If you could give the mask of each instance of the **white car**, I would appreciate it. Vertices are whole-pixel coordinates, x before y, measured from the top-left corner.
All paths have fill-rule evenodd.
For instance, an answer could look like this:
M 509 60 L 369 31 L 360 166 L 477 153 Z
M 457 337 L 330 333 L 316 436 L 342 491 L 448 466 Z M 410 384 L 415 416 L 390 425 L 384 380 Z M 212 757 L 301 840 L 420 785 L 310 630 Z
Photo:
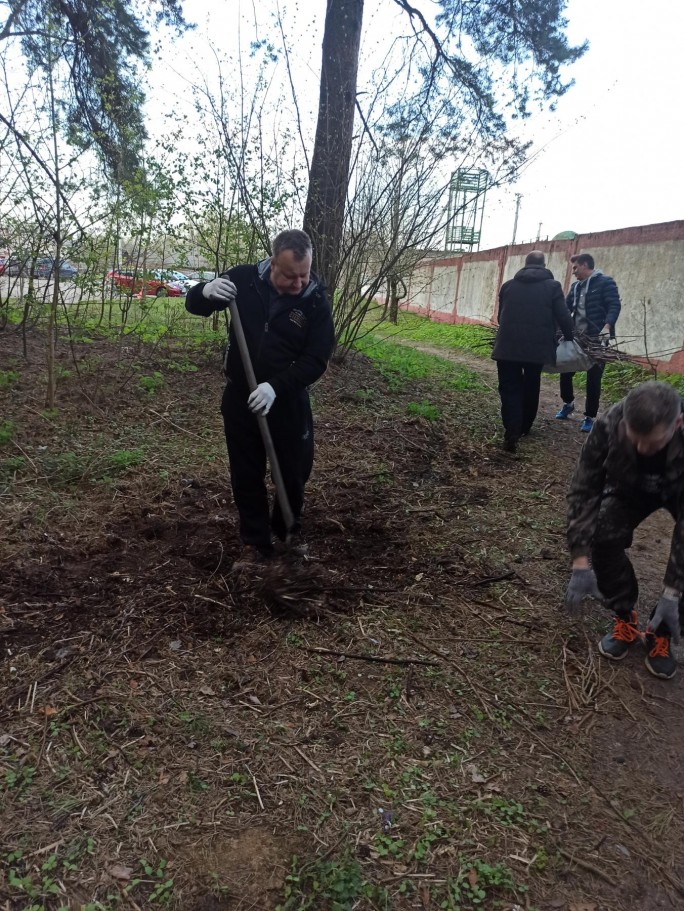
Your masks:
M 152 272 L 153 277 L 158 280 L 177 285 L 185 292 L 194 285 L 198 283 L 183 273 L 175 270 L 163 269 L 159 269 Z

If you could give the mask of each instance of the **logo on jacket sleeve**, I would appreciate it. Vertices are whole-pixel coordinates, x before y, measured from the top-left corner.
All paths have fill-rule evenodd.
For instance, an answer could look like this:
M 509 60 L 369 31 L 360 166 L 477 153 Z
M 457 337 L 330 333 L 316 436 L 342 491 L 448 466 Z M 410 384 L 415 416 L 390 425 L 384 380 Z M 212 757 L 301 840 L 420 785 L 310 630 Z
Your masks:
M 304 313 L 298 309 L 294 309 L 290 311 L 289 316 L 290 320 L 299 328 L 303 329 L 307 324 L 308 320 Z

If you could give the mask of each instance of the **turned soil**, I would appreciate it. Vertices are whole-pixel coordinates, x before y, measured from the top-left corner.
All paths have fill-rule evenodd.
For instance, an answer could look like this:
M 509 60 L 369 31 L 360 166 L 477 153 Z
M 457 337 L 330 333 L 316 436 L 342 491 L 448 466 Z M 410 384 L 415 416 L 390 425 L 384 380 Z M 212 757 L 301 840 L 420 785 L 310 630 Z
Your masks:
M 647 674 L 640 645 L 616 666 L 600 658 L 594 645 L 609 621 L 597 604 L 588 605 L 583 620 L 571 623 L 561 608 L 569 570 L 564 538 L 565 492 L 581 446 L 580 418 L 556 422 L 557 380 L 545 377 L 539 420 L 515 457 L 501 452 L 495 370 L 489 360 L 418 346 L 473 372 L 469 389 L 430 379 L 391 381 L 361 356 L 333 365 L 313 392 L 318 450 L 304 515 L 310 560 L 286 556 L 274 566 L 233 569 L 239 549 L 219 412 L 221 352 L 208 346 L 120 344 L 100 338 L 60 346 L 58 410 L 44 410 L 43 337 L 29 336 L 27 358 L 19 335 L 0 332 L 0 639 L 3 657 L 0 706 L 0 907 L 8 911 L 169 907 L 186 911 L 483 908 L 577 911 L 650 911 L 684 906 L 682 751 L 684 740 L 682 677 L 664 683 Z M 658 513 L 639 530 L 631 553 L 641 582 L 641 621 L 660 592 L 673 521 Z M 419 416 L 426 402 L 435 407 L 436 420 Z

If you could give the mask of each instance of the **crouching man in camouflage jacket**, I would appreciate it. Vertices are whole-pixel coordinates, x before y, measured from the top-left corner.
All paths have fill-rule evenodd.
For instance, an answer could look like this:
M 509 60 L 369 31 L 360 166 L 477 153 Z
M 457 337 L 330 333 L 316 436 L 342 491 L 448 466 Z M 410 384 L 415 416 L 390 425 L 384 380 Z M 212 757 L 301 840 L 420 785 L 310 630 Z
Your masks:
M 678 393 L 666 383 L 650 381 L 638 386 L 597 420 L 583 448 L 570 485 L 567 537 L 572 559 L 572 575 L 566 592 L 566 605 L 571 614 L 577 610 L 585 596 L 602 597 L 606 607 L 615 614 L 613 627 L 599 642 L 599 652 L 612 660 L 622 659 L 635 642 L 644 640 L 647 648 L 646 667 L 655 677 L 672 678 L 676 671 L 676 662 L 671 652 L 671 642 L 679 642 L 684 572 L 684 404 Z M 631 545 L 635 528 L 660 507 L 668 509 L 675 522 L 662 596 L 651 613 L 645 635 L 640 632 L 637 618 L 638 582 L 626 551 Z

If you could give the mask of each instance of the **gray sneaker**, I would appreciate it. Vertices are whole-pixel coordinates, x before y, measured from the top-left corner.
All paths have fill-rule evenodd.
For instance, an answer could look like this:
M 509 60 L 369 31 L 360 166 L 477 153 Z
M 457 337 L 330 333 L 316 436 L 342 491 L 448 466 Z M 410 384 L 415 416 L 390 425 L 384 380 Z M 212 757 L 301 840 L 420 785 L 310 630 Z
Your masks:
M 611 631 L 600 640 L 598 647 L 600 653 L 611 660 L 620 660 L 625 657 L 632 645 L 643 638 L 638 626 L 637 613 L 633 609 L 628 620 L 615 616 Z
M 646 639 L 647 646 L 649 650 L 645 660 L 645 664 L 650 673 L 659 678 L 664 679 L 670 679 L 675 675 L 677 668 L 677 663 L 671 652 L 671 642 L 669 636 L 659 636 L 647 632 Z

